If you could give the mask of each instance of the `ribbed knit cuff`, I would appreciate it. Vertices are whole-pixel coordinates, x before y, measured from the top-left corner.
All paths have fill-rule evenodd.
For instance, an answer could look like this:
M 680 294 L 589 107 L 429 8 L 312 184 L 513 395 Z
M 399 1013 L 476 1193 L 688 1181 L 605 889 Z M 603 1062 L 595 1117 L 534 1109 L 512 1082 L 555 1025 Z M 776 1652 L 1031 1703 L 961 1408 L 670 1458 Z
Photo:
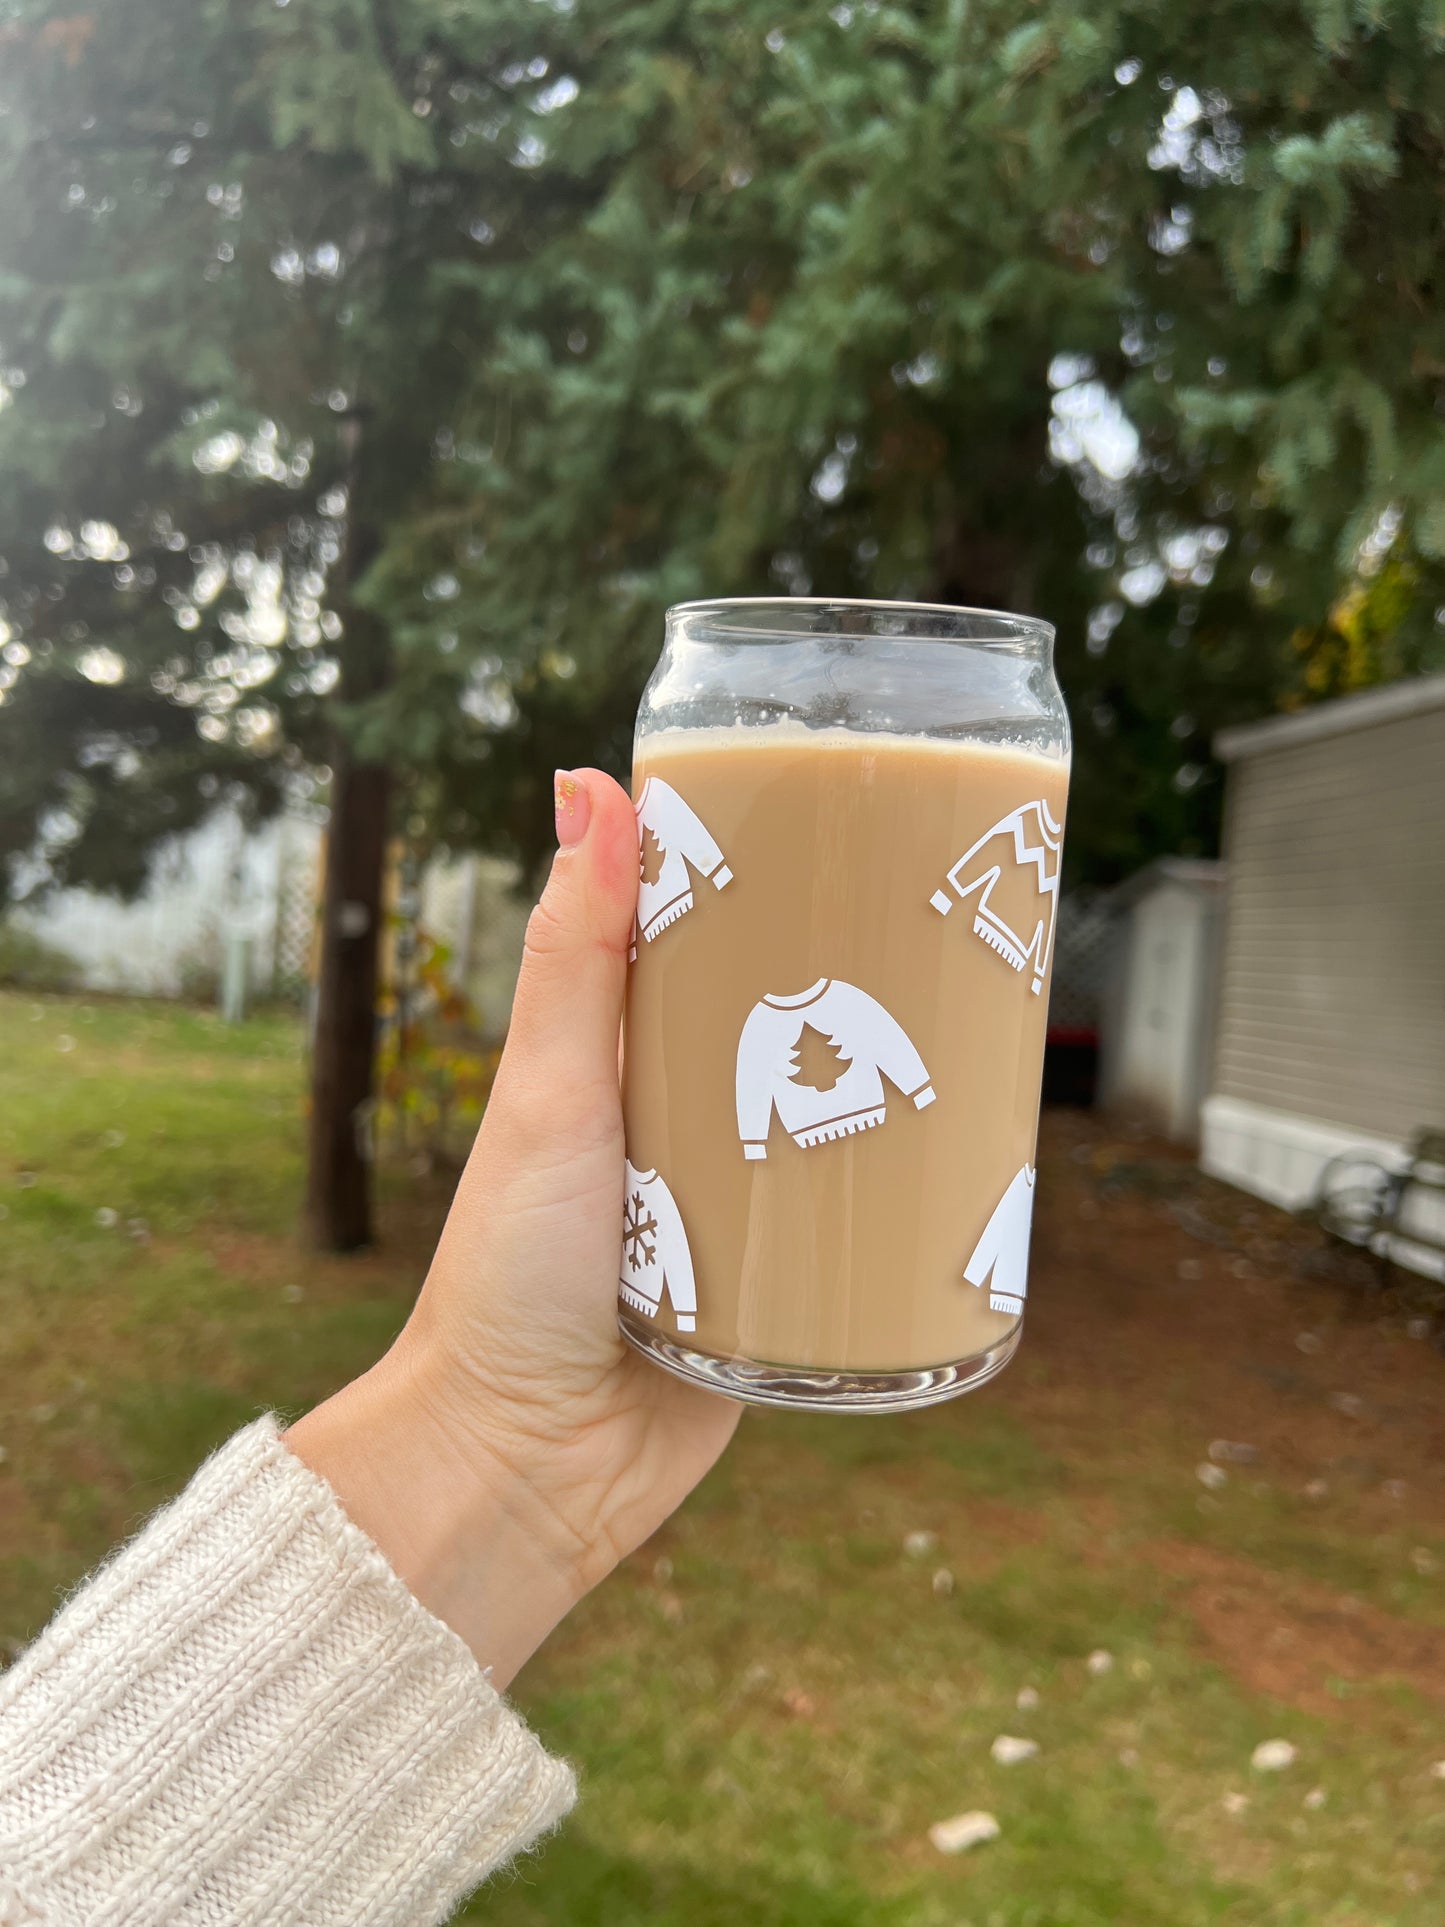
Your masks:
M 497 1866 L 559 1820 L 575 1801 L 575 1782 L 498 1695 L 463 1642 L 421 1606 L 323 1481 L 286 1448 L 269 1416 L 241 1432 L 202 1467 L 188 1488 L 87 1583 L 0 1683 L 0 1927 L 37 1920 L 63 1927 L 312 1923 L 412 1927 L 438 1922 Z

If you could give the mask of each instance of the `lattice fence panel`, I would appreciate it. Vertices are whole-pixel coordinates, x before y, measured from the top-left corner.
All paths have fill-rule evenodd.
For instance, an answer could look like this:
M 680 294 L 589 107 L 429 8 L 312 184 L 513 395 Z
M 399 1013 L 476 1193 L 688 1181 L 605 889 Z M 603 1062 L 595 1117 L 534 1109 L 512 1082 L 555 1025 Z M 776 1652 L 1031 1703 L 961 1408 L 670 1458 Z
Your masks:
M 1101 897 L 1076 894 L 1061 900 L 1055 946 L 1049 1016 L 1050 1028 L 1097 1031 L 1114 963 L 1117 918 Z

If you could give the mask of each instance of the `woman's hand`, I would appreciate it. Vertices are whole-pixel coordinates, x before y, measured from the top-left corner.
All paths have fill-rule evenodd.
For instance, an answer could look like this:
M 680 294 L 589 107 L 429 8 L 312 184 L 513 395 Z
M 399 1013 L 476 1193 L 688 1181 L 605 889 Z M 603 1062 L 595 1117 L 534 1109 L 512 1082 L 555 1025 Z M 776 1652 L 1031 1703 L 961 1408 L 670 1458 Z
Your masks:
M 328 1481 L 424 1604 L 453 1627 L 503 1686 L 574 1603 L 659 1526 L 718 1457 L 735 1428 L 740 1407 L 669 1376 L 623 1343 L 615 1320 L 625 1161 L 617 1050 L 638 871 L 635 815 L 625 793 L 608 776 L 589 770 L 557 777 L 558 856 L 530 925 L 508 1041 L 485 1117 L 413 1316 L 391 1352 L 371 1371 L 290 1429 L 287 1442 Z

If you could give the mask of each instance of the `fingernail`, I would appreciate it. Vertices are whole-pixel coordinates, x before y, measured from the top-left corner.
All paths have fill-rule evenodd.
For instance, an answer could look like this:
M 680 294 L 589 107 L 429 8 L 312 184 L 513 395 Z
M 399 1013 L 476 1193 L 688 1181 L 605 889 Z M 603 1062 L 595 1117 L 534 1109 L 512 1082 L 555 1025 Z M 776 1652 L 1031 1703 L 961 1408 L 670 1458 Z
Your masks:
M 557 839 L 563 849 L 577 845 L 585 834 L 590 818 L 590 796 L 584 780 L 569 772 L 558 770 L 554 775 L 554 797 Z

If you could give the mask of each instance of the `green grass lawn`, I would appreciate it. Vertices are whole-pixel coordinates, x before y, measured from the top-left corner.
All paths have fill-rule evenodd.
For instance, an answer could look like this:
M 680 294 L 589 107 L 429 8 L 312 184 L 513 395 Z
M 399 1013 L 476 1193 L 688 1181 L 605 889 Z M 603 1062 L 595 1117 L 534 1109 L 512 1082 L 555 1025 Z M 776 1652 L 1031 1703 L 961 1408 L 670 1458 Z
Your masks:
M 504 1927 L 794 1927 L 1194 1927 L 1439 1927 L 1445 1847 L 1445 1673 L 1445 1362 L 1391 1305 L 1300 1276 L 1294 1227 L 1081 1118 L 1046 1121 L 1031 1325 L 1020 1359 L 995 1387 L 932 1412 L 894 1420 L 747 1416 L 735 1449 L 679 1516 L 573 1616 L 519 1681 L 516 1697 L 549 1743 L 579 1764 L 584 1802 L 560 1835 L 476 1900 L 464 1916 Z M 208 1015 L 163 1007 L 0 995 L 0 1653 L 32 1637 L 64 1590 L 230 1430 L 267 1405 L 298 1411 L 374 1358 L 404 1317 L 446 1202 L 442 1184 L 395 1173 L 384 1180 L 384 1249 L 354 1261 L 314 1260 L 293 1242 L 300 1176 L 300 1034 L 292 1022 L 265 1018 L 229 1032 Z M 931 1823 L 974 1807 L 997 1815 L 1001 1838 L 956 1860 L 929 1846 Z M 1212 1491 L 1196 1475 L 1219 1437 L 1257 1448 Z M 1274 1737 L 1299 1749 L 1286 1772 L 1253 1772 L 1251 1750 Z M 1000 1733 L 1036 1739 L 1038 1757 L 1005 1767 L 989 1756 Z M 1180 1197 L 1213 1214 L 1221 1237 L 1202 1243 L 1180 1225 Z

